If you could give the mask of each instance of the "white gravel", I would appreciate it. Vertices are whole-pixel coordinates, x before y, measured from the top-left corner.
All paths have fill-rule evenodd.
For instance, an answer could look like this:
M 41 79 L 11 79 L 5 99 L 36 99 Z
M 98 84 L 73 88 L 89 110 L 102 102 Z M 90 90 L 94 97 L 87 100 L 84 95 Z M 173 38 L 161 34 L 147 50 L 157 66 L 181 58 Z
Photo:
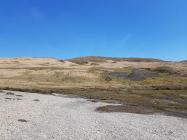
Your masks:
M 54 140 L 122 140 L 129 139 L 136 140 L 172 140 L 176 139 L 181 140 L 187 140 L 187 119 L 181 118 L 158 115 L 143 115 L 127 113 L 103 113 L 95 112 L 95 108 L 100 106 L 107 105 L 104 103 L 96 103 L 90 102 L 85 99 L 75 98 L 61 97 L 57 96 L 36 94 L 32 93 L 13 92 L 17 95 L 23 95 L 23 97 L 19 97 L 14 95 L 6 95 L 6 93 L 0 93 L 0 140 L 47 140 L 45 139 Z M 17 120 L 23 119 L 28 122 L 21 122 Z M 15 100 L 11 99 L 4 99 L 7 98 L 14 98 Z M 39 101 L 34 101 L 34 99 L 39 99 Z M 21 98 L 23 100 L 16 100 Z

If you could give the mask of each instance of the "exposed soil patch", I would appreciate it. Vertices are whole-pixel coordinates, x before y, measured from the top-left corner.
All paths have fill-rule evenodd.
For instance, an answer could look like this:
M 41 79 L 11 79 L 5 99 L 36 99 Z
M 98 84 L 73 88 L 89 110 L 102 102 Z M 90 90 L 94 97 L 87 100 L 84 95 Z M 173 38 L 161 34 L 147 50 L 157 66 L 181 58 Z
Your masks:
M 144 69 L 133 69 L 135 70 L 131 70 L 133 71 L 129 73 L 127 72 L 113 72 L 109 73 L 110 76 L 114 76 L 115 77 L 127 79 L 131 80 L 138 81 L 144 80 L 148 78 L 158 77 L 159 75 L 159 73 L 151 71 Z
M 151 114 L 155 113 L 154 109 L 150 108 L 147 107 L 147 108 L 139 106 L 127 105 L 106 105 L 108 106 L 99 107 L 95 110 L 101 112 L 125 112 L 129 113 L 144 114 Z
M 125 112 L 129 113 L 144 114 L 150 114 L 159 113 L 164 114 L 170 116 L 175 116 L 180 117 L 187 118 L 187 110 L 182 110 L 172 109 L 168 108 L 164 109 L 159 108 L 157 109 L 149 107 L 140 106 L 128 105 L 106 105 L 108 106 L 104 106 L 96 108 L 96 111 L 103 112 Z
M 112 76 L 120 78 L 124 78 L 128 79 L 129 77 L 129 73 L 125 72 L 112 72 L 108 74 L 111 76 Z
M 88 101 L 95 103 L 99 101 L 100 100 L 90 99 Z
M 152 70 L 153 71 L 161 73 L 175 74 L 177 74 L 177 73 L 173 68 L 165 66 L 162 66 L 158 67 Z
M 129 74 L 129 79 L 132 80 L 139 81 L 140 80 L 144 80 L 148 78 L 151 78 L 159 76 L 159 74 L 155 72 L 152 72 L 148 70 L 142 69 L 136 69 L 138 70 L 133 70 L 131 74 Z
M 27 120 L 23 119 L 18 119 L 19 122 L 29 122 Z
M 14 100 L 12 101 L 17 100 L 23 100 L 19 98 L 4 98 L 7 100 Z
M 23 95 L 15 95 L 18 97 L 23 97 Z
M 163 111 L 164 113 L 163 114 L 170 116 L 175 116 L 180 117 L 187 118 L 187 110 L 182 110 L 184 111 L 181 110 L 173 109 L 167 108 L 169 109 L 164 109 Z
M 7 100 L 12 100 L 14 98 L 4 98 Z
M 41 100 L 37 99 L 32 100 L 38 102 Z
M 7 92 L 6 95 L 16 95 L 12 92 Z

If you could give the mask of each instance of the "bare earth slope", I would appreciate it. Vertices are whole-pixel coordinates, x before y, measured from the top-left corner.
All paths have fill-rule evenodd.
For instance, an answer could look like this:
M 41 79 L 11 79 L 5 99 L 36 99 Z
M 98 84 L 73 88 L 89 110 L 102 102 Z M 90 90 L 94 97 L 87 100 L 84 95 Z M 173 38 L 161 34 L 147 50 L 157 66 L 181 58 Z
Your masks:
M 131 140 L 137 139 L 150 140 L 170 139 L 185 140 L 187 137 L 187 119 L 166 116 L 158 115 L 143 115 L 127 113 L 103 113 L 95 112 L 96 108 L 108 104 L 98 102 L 98 103 L 87 101 L 86 99 L 76 98 L 68 98 L 64 96 L 60 96 L 44 95 L 32 93 L 14 92 L 9 93 L 5 92 L 0 92 L 0 103 L 0 140 L 22 140 L 44 140 L 65 139 L 69 140 L 82 139 L 113 140 L 122 140 L 126 139 Z

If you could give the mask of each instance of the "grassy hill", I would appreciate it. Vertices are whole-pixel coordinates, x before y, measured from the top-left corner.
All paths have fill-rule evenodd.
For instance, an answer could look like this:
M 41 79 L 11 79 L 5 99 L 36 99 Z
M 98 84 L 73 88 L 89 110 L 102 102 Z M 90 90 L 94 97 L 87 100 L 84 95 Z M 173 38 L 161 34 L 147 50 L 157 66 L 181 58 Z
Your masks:
M 108 60 L 116 61 L 117 62 L 121 61 L 136 62 L 163 62 L 163 60 L 156 59 L 150 58 L 123 58 L 107 57 L 92 56 L 89 56 L 85 57 L 81 57 L 70 59 L 67 60 L 70 61 L 74 63 L 80 64 L 90 62 L 106 62 Z
M 99 57 L 82 57 L 69 60 L 60 61 L 56 59 L 48 58 L 27 58 L 5 59 L 0 59 L 0 88 L 3 89 L 37 92 L 48 94 L 54 93 L 59 93 L 75 95 L 88 98 L 94 101 L 100 100 L 101 101 L 116 101 L 121 103 L 123 106 L 118 108 L 112 107 L 98 109 L 104 111 L 126 111 L 126 104 L 133 113 L 133 109 L 140 113 L 140 112 L 144 113 L 144 110 L 150 110 L 153 112 L 162 112 L 173 115 L 187 116 L 187 63 L 170 62 L 154 59 L 132 58 L 121 58 Z

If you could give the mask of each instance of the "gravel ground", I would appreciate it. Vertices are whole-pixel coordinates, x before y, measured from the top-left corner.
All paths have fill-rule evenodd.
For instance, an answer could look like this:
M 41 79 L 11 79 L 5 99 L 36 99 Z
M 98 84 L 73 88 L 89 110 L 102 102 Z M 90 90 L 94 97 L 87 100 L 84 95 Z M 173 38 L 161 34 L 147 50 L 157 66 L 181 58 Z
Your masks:
M 16 95 L 7 95 L 6 92 L 0 94 L 0 140 L 47 140 L 45 139 L 54 140 L 113 140 L 117 139 L 118 140 L 132 139 L 133 140 L 137 139 L 141 140 L 165 140 L 169 139 L 174 140 L 174 139 L 185 140 L 187 139 L 187 119 L 181 118 L 158 115 L 143 115 L 127 113 L 103 113 L 95 112 L 96 108 L 107 104 L 105 103 L 96 103 L 85 100 L 87 99 L 73 98 L 69 98 L 65 96 L 57 96 L 37 94 L 32 93 L 12 92 Z

